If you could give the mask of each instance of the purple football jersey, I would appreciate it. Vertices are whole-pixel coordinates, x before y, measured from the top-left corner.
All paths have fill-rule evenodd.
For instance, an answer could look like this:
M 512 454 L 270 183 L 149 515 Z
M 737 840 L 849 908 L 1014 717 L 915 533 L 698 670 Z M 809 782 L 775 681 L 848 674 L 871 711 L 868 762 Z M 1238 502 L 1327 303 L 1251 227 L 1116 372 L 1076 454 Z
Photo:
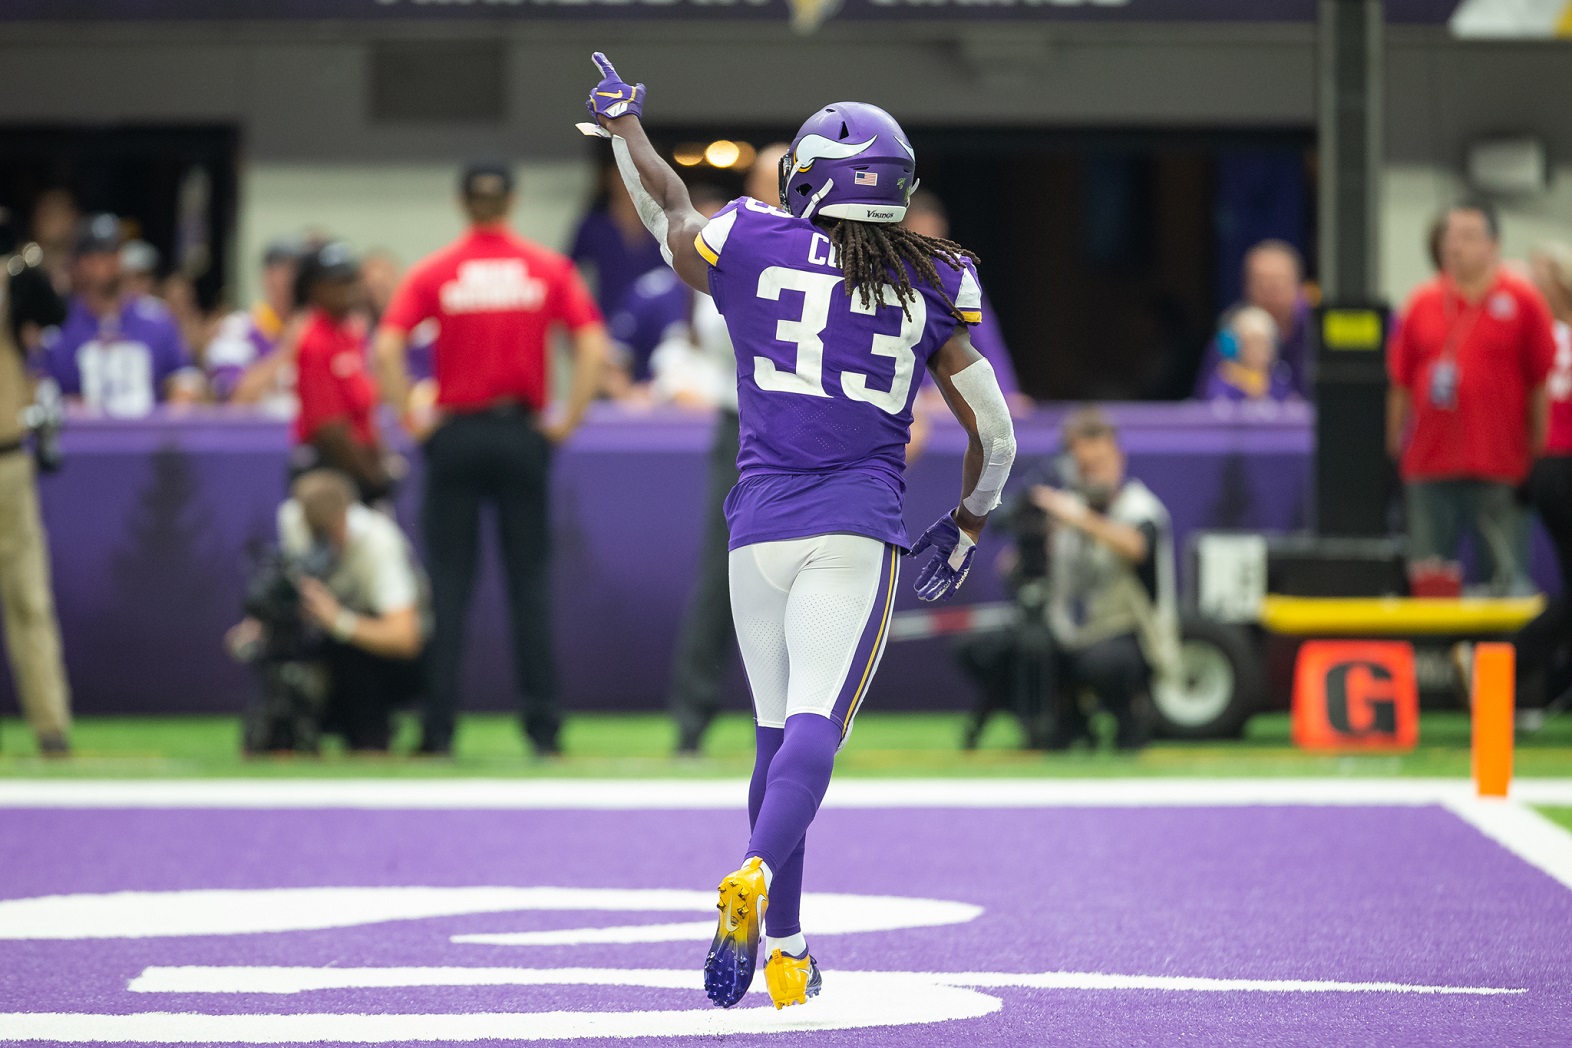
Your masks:
M 66 320 L 47 342 L 48 369 L 67 396 L 79 396 L 85 405 L 114 417 L 139 417 L 150 413 L 165 397 L 165 384 L 171 376 L 191 365 L 177 324 L 162 302 L 144 295 L 128 300 L 118 312 L 101 318 L 94 315 L 79 297 L 72 299 Z
M 902 507 L 906 445 L 922 371 L 958 326 L 945 295 L 969 325 L 981 320 L 981 290 L 969 261 L 961 271 L 938 263 L 943 293 L 911 275 L 917 294 L 906 317 L 889 285 L 880 301 L 864 307 L 860 294 L 849 295 L 826 233 L 811 222 L 745 197 L 722 208 L 700 236 L 698 247 L 710 265 L 710 292 L 726 320 L 736 354 L 741 438 L 738 482 L 726 504 L 732 546 L 847 531 L 906 547 Z

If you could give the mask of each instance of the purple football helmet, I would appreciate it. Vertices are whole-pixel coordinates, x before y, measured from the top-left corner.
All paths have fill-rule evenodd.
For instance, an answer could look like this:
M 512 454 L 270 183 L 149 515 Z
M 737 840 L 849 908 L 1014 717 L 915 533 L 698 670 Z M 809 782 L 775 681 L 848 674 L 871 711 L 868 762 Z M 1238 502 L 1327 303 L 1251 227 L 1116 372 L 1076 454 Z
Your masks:
M 806 218 L 816 215 L 874 223 L 898 223 L 904 218 L 910 194 L 916 187 L 914 151 L 899 124 L 886 111 L 865 102 L 834 102 L 809 118 L 800 128 L 780 167 L 781 206 L 795 216 Z

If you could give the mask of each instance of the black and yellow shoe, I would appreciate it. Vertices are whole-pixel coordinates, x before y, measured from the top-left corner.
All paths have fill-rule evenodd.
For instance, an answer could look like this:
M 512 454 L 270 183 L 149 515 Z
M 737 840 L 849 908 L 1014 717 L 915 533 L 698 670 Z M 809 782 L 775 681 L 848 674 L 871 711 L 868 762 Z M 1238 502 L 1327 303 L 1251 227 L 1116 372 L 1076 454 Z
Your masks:
M 730 1008 L 740 1001 L 752 983 L 768 899 L 761 859 L 755 857 L 747 860 L 740 869 L 727 876 L 719 885 L 718 924 L 704 967 L 704 983 L 707 996 L 718 1006 Z
M 766 983 L 772 1000 L 777 1010 L 787 1006 L 805 1004 L 808 999 L 818 996 L 822 988 L 822 980 L 820 972 L 813 957 L 805 951 L 801 957 L 795 957 L 777 948 L 768 957 L 765 970 Z

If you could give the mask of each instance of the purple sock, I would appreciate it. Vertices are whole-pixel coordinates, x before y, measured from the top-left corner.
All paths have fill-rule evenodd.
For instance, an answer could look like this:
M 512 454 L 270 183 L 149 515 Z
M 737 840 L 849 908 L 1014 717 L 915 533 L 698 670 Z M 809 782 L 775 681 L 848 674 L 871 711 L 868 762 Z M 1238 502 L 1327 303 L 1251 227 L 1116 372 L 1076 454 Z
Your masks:
M 784 739 L 784 729 L 756 725 L 756 758 L 749 789 L 750 832 L 756 826 L 763 800 L 770 766 Z
M 762 775 L 764 780 L 747 855 L 761 857 L 774 873 L 766 933 L 781 938 L 800 931 L 799 914 L 805 836 L 827 788 L 842 734 L 838 724 L 818 714 L 802 714 L 788 718 L 782 741 Z M 761 776 L 756 764 L 755 784 Z M 754 791 L 750 787 L 750 810 Z
M 771 867 L 773 874 L 770 905 L 766 917 L 766 934 L 780 939 L 800 932 L 800 904 L 805 842 L 804 838 L 781 868 Z M 770 767 L 784 740 L 784 729 L 756 726 L 756 760 L 749 790 L 750 829 L 756 826 L 764 798 Z

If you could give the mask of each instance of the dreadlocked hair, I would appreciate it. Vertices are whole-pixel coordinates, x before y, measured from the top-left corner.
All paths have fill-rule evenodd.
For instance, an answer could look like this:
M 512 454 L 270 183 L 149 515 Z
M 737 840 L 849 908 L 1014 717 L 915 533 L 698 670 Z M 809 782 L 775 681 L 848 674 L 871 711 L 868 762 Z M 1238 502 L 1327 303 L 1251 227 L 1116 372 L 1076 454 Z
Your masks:
M 938 293 L 958 321 L 965 320 L 944 289 L 935 262 L 941 261 L 954 271 L 962 270 L 964 258 L 977 265 L 979 259 L 975 253 L 950 240 L 925 236 L 897 225 L 841 220 L 828 227 L 827 233 L 844 274 L 845 293 L 849 296 L 857 291 L 864 309 L 873 306 L 885 285 L 893 285 L 904 314 L 910 320 L 910 302 L 920 294 L 911 284 L 912 271 Z

